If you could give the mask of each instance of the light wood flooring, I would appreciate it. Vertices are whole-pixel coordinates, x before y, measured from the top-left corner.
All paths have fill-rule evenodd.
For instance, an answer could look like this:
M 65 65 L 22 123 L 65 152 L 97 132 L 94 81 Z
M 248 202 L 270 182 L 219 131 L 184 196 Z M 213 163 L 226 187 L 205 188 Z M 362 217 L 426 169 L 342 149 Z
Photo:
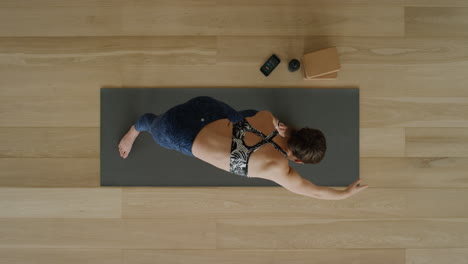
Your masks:
M 440 0 L 252 0 L 87 0 L 79 1 L 39 0 L 2 0 L 0 4 L 0 263 L 71 264 L 221 263 L 394 264 L 467 264 L 468 258 L 468 0 Z M 361 94 L 361 177 L 371 188 L 344 201 L 324 201 L 296 195 L 282 188 L 99 188 L 99 92 L 101 87 L 358 87 Z M 257 69 L 274 52 L 286 62 L 307 52 L 331 46 L 338 46 L 342 68 L 337 81 L 303 81 L 300 72 L 289 73 L 284 62 L 266 79 Z

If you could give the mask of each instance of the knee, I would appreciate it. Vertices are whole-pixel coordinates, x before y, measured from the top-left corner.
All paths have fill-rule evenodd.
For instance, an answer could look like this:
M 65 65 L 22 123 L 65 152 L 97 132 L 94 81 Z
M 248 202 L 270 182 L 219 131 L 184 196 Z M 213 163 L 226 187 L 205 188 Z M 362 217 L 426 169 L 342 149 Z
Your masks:
M 143 131 L 147 131 L 149 130 L 151 125 L 156 117 L 156 115 L 152 113 L 146 113 L 142 115 L 135 124 L 135 128 L 136 130 L 141 132 Z

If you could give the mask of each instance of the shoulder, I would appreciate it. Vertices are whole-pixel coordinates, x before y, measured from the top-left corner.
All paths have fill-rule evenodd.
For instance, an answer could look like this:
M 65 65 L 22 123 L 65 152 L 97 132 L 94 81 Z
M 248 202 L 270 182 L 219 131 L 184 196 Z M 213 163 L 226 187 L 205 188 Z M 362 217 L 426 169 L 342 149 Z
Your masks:
M 259 114 L 260 113 L 263 118 L 268 119 L 270 121 L 272 121 L 272 123 L 277 124 L 275 123 L 279 120 L 269 111 L 265 110 L 261 111 L 260 111 L 256 114 Z
M 254 175 L 249 175 L 249 177 L 256 178 L 261 178 L 265 179 L 272 180 L 279 175 L 283 175 L 288 173 L 289 169 L 289 166 L 287 160 L 269 160 L 271 161 L 267 161 L 262 165 L 262 169 L 257 171 Z
M 273 122 L 271 123 L 275 123 L 276 118 L 275 117 L 272 113 L 266 110 L 261 110 L 263 111 L 258 111 L 256 115 L 254 116 L 257 118 L 266 121 L 268 121 L 268 123 Z
M 276 161 L 269 162 L 261 172 L 254 175 L 249 175 L 249 177 L 254 178 L 261 178 L 273 181 L 283 186 L 289 186 L 299 184 L 303 179 L 295 170 L 295 169 L 290 166 L 287 160 L 282 160 Z

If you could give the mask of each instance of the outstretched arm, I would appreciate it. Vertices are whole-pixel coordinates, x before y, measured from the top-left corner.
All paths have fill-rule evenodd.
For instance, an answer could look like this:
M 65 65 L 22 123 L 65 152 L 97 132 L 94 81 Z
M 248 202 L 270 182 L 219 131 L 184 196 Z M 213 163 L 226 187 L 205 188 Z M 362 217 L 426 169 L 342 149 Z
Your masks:
M 318 186 L 307 180 L 303 178 L 291 167 L 289 167 L 289 172 L 286 174 L 277 174 L 278 176 L 273 177 L 270 179 L 281 185 L 290 191 L 298 194 L 324 200 L 340 200 L 345 199 L 363 190 L 368 187 L 367 185 L 357 186 L 359 180 L 352 184 L 344 190 L 338 190 L 328 187 L 322 186 Z

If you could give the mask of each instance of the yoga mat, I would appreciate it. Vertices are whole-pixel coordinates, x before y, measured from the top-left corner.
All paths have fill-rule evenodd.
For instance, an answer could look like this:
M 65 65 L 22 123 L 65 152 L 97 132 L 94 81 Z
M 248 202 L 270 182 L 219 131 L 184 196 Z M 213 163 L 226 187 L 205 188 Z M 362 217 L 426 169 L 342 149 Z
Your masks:
M 290 160 L 290 165 L 296 169 L 301 176 L 320 186 L 346 186 L 359 178 L 359 89 L 353 89 L 263 88 L 209 88 L 205 89 L 165 88 L 101 88 L 101 186 L 279 186 L 275 182 L 263 179 L 242 177 L 217 168 L 205 162 L 159 146 L 147 132 L 142 132 L 136 140 L 127 160 L 120 157 L 118 147 L 121 138 L 142 114 L 149 112 L 160 114 L 175 106 L 197 96 L 211 96 L 226 103 L 237 110 L 253 109 L 270 111 L 284 123 L 298 128 L 306 126 L 321 129 L 327 139 L 327 150 L 325 158 L 318 164 L 296 164 Z

